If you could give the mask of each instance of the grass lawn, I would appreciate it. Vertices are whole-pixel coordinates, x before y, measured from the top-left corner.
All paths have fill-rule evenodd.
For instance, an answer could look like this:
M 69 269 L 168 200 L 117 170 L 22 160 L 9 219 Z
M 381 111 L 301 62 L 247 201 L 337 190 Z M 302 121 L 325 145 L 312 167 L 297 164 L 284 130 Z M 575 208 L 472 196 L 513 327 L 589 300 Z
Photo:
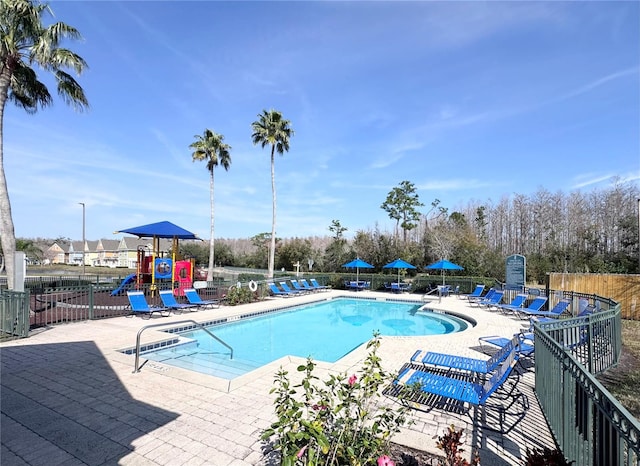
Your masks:
M 623 348 L 621 357 L 618 366 L 608 371 L 599 378 L 605 386 L 616 398 L 636 419 L 640 418 L 640 396 L 638 390 L 640 386 L 640 321 L 622 320 L 622 334 Z

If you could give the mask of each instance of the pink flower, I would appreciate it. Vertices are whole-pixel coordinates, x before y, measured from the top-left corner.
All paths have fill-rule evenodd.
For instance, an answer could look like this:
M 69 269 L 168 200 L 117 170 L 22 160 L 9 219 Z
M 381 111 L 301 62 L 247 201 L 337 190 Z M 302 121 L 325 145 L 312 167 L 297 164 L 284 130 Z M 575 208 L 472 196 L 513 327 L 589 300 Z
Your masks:
M 356 383 L 357 377 L 356 375 L 352 375 L 348 380 L 348 384 L 351 386 L 352 386 Z
M 384 456 L 379 457 L 377 461 L 377 465 L 380 466 L 395 466 L 394 460 L 393 462 L 390 457 L 386 455 L 382 455 Z
M 305 445 L 304 447 L 300 449 L 296 456 L 297 456 L 298 459 L 301 458 L 304 454 L 308 446 L 309 445 Z M 392 465 L 390 466 L 395 466 L 393 465 Z

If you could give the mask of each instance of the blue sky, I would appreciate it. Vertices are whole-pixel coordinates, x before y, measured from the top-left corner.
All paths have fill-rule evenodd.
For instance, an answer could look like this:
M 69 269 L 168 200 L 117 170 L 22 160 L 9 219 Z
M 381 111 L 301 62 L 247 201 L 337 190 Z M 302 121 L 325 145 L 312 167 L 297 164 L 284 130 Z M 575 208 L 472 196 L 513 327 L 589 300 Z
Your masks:
M 209 178 L 204 162 L 192 163 L 190 145 L 206 127 L 222 134 L 232 147 L 230 171 L 215 170 L 215 237 L 245 238 L 271 230 L 271 193 L 269 151 L 251 143 L 251 124 L 263 109 L 278 109 L 296 131 L 287 154 L 276 158 L 277 228 L 278 237 L 325 235 L 333 218 L 348 228 L 347 235 L 376 226 L 391 230 L 393 224 L 380 207 L 389 191 L 405 179 L 415 184 L 421 201 L 428 206 L 435 198 L 452 210 L 473 200 L 496 202 L 504 196 L 533 193 L 540 188 L 553 191 L 592 190 L 610 185 L 611 176 L 640 182 L 640 3 L 634 2 L 51 2 L 56 18 L 78 28 L 84 40 L 69 46 L 87 60 L 90 68 L 79 78 L 92 107 L 87 113 L 76 113 L 56 97 L 54 106 L 31 116 L 8 103 L 4 124 L 4 157 L 17 237 L 82 237 L 82 201 L 86 204 L 86 239 L 119 238 L 115 230 L 166 220 L 209 238 Z

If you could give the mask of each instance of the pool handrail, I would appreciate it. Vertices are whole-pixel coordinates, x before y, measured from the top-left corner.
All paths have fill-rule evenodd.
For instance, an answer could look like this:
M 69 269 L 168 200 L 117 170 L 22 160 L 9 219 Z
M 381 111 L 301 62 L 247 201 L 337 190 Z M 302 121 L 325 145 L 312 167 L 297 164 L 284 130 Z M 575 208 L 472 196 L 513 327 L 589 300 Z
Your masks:
M 211 332 L 203 325 L 191 319 L 184 320 L 175 322 L 167 322 L 155 324 L 148 325 L 143 327 L 138 331 L 136 339 L 135 356 L 134 370 L 133 373 L 136 373 L 140 371 L 139 363 L 140 351 L 140 342 L 141 334 L 146 330 L 150 328 L 154 328 L 163 326 L 176 325 L 188 323 L 191 323 L 203 330 L 213 338 L 226 347 L 231 351 L 230 359 L 233 359 L 233 348 Z

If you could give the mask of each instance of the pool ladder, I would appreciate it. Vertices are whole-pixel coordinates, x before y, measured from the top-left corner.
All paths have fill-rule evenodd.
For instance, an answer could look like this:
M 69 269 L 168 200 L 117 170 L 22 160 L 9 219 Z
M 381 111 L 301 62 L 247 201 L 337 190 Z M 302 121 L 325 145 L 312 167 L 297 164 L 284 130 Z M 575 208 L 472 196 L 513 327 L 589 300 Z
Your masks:
M 140 351 L 140 344 L 141 334 L 147 329 L 160 327 L 167 326 L 173 326 L 187 323 L 191 323 L 203 330 L 213 338 L 226 347 L 231 351 L 230 359 L 233 359 L 233 348 L 211 332 L 203 325 L 193 320 L 189 319 L 175 322 L 170 322 L 154 324 L 145 326 L 138 331 L 136 339 L 135 356 L 135 362 L 133 374 L 140 371 L 139 361 Z

